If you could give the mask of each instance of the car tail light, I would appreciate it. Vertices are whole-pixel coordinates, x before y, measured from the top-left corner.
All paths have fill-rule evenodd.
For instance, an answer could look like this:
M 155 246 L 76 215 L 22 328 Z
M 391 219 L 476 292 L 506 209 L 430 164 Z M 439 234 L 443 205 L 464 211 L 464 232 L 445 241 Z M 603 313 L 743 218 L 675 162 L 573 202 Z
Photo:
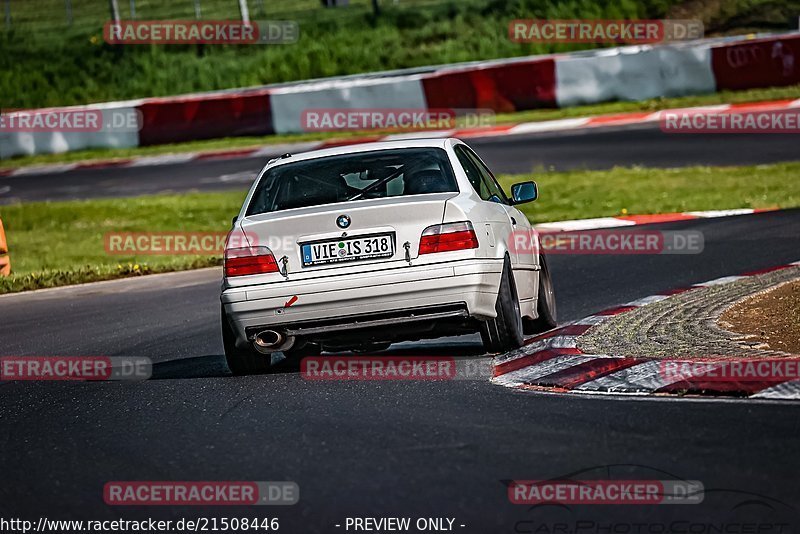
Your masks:
M 251 247 L 228 249 L 225 250 L 224 261 L 224 270 L 227 277 L 279 272 L 278 265 L 272 252 L 269 248 L 261 246 L 256 247 Z
M 467 221 L 463 222 L 451 223 L 430 226 L 423 231 L 420 242 L 419 255 L 424 254 L 469 249 L 478 248 L 478 240 L 471 223 Z
M 229 277 L 259 274 L 274 272 L 279 272 L 278 265 L 272 252 L 268 247 L 260 246 L 250 246 L 251 241 L 245 233 L 239 228 L 234 228 L 227 236 L 224 255 L 224 268 L 225 276 Z

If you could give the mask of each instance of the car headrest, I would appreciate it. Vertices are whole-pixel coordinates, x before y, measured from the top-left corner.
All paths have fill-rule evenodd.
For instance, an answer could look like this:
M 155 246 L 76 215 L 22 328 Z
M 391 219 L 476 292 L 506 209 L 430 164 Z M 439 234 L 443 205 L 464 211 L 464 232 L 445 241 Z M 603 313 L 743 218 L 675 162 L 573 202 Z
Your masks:
M 411 195 L 443 192 L 447 192 L 449 188 L 447 181 L 441 171 L 436 169 L 418 171 L 404 179 L 404 194 Z
M 286 209 L 339 202 L 346 199 L 350 192 L 345 180 L 339 176 L 334 176 L 324 180 L 302 179 L 296 176 L 289 180 L 278 203 L 280 209 Z

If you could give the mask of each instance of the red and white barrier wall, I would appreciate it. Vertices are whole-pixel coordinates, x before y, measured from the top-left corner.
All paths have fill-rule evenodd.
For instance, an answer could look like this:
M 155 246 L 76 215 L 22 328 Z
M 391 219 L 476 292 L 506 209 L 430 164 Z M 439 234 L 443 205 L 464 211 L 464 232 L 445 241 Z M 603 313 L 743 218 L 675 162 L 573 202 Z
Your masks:
M 489 109 L 499 113 L 546 107 L 562 107 L 616 100 L 637 100 L 753 88 L 800 84 L 800 34 L 792 33 L 756 39 L 738 38 L 653 46 L 632 46 L 555 55 L 529 57 L 447 66 L 406 74 L 401 71 L 382 76 L 351 77 L 279 86 L 91 105 L 92 109 L 133 109 L 139 113 L 139 132 L 12 132 L 0 130 L 0 158 L 41 153 L 54 153 L 87 148 L 143 146 L 222 137 L 302 132 L 302 112 L 309 109 L 395 108 L 413 109 Z
M 606 49 L 590 55 L 573 54 L 556 59 L 556 91 L 558 108 L 615 100 L 635 101 L 661 97 L 673 97 L 714 92 L 716 88 L 712 66 L 710 45 L 698 44 L 693 46 L 642 46 Z
M 139 133 L 139 144 L 143 146 L 171 143 L 192 140 L 251 135 L 267 135 L 275 133 L 273 126 L 270 93 L 269 89 L 253 89 L 229 93 L 207 94 L 160 98 L 151 98 L 142 101 L 139 107 L 141 114 L 141 129 Z
M 738 90 L 756 87 L 787 86 L 800 83 L 800 34 L 796 33 L 787 35 L 750 41 L 728 43 L 722 46 L 713 47 L 711 51 L 712 70 L 714 74 L 717 90 Z
M 0 126 L 0 159 L 21 155 L 56 153 L 93 148 L 126 148 L 140 146 L 140 135 L 135 125 L 127 126 L 123 124 L 115 128 L 104 128 L 100 131 L 80 130 L 81 129 L 62 130 L 39 128 L 28 131 L 14 131 L 9 127 Z M 136 116 L 141 101 L 102 103 L 85 106 L 75 106 L 63 108 L 52 108 L 52 110 L 65 115 L 74 115 L 89 111 L 98 113 L 100 118 L 97 124 L 110 124 L 120 119 L 124 121 Z M 36 113 L 45 113 L 51 110 L 41 109 Z M 16 112 L 9 112 L 7 116 L 20 115 Z
M 355 108 L 426 109 L 426 99 L 419 76 L 403 76 L 399 77 L 356 80 L 332 80 L 273 89 L 270 95 L 273 112 L 273 124 L 275 133 L 294 133 L 304 131 L 301 122 L 303 111 L 313 109 L 351 109 Z
M 428 108 L 463 109 L 488 109 L 501 112 L 556 106 L 555 59 L 551 56 L 499 61 L 462 67 L 454 66 L 437 70 L 422 77 L 422 84 Z

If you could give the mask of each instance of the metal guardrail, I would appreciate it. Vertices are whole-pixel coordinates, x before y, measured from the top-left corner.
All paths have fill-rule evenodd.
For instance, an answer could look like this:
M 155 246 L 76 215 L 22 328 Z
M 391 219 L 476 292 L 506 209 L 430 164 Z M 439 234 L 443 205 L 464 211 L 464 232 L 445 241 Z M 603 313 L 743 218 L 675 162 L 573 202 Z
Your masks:
M 290 18 L 324 10 L 332 13 L 337 12 L 343 14 L 374 10 L 376 2 L 379 6 L 416 6 L 440 3 L 444 0 L 353 0 L 330 2 L 326 0 L 169 0 L 78 0 L 0 0 L 0 11 L 2 18 L 0 28 L 7 31 L 18 29 L 48 31 L 57 31 L 66 29 L 89 30 L 101 27 L 106 21 L 118 18 L 124 20 L 236 20 L 244 19 L 255 20 L 267 18 Z

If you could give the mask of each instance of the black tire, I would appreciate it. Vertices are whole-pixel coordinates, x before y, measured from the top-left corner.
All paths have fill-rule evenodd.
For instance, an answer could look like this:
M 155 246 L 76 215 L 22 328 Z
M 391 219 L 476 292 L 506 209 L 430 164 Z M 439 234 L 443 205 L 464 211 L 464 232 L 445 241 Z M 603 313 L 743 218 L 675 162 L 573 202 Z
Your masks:
M 543 254 L 541 257 L 541 269 L 539 273 L 539 287 L 537 305 L 538 318 L 534 320 L 524 320 L 525 334 L 530 335 L 538 334 L 552 329 L 557 326 L 557 312 L 556 301 L 553 286 L 552 279 L 546 259 Z
M 267 355 L 261 354 L 252 349 L 240 349 L 235 346 L 235 335 L 223 307 L 221 311 L 221 325 L 224 351 L 227 363 L 230 370 L 234 375 L 240 375 L 263 374 L 269 372 L 271 365 L 271 356 Z
M 510 262 L 506 257 L 495 307 L 498 316 L 482 324 L 480 333 L 486 351 L 492 353 L 509 351 L 521 347 L 524 341 L 522 320 L 519 302 Z

